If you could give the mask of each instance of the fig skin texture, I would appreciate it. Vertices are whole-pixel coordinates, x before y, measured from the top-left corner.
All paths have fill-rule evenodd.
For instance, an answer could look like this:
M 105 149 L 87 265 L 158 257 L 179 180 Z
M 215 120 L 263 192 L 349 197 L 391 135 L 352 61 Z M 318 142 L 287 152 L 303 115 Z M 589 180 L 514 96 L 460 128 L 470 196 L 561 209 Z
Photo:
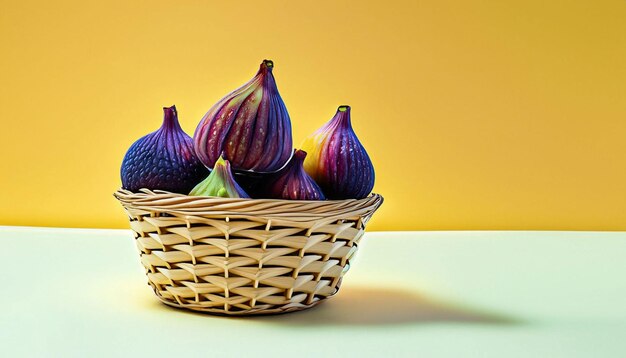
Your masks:
M 183 131 L 178 121 L 176 107 L 163 107 L 164 113 L 163 125 L 157 130 L 141 138 L 132 144 L 124 157 L 121 168 L 121 176 L 123 188 L 136 193 L 143 188 L 154 190 L 162 190 L 177 193 L 186 194 L 197 184 L 209 174 L 209 170 L 200 162 L 195 154 L 192 138 Z
M 295 150 L 291 159 L 285 167 L 273 175 L 267 186 L 264 197 L 277 199 L 296 200 L 326 200 L 322 190 L 317 184 L 306 172 L 303 167 L 303 163 L 307 153 L 301 150 Z
M 238 185 L 233 176 L 229 162 L 220 156 L 209 176 L 193 188 L 189 194 L 191 196 L 206 196 L 230 198 L 250 198 L 250 196 Z
M 359 199 L 367 197 L 371 192 L 374 186 L 375 176 L 373 165 L 365 149 L 357 137 L 351 125 L 351 107 L 342 104 L 338 109 L 334 117 L 310 136 L 305 139 L 301 147 L 309 153 L 304 162 L 304 170 L 317 182 L 328 199 L 336 200 L 343 199 Z
M 274 63 L 269 60 L 263 60 L 257 73 L 250 81 L 227 95 L 210 108 L 198 125 L 194 134 L 194 147 L 199 159 L 209 168 L 213 168 L 214 164 L 221 155 L 231 163 L 234 172 L 272 173 L 277 171 L 285 165 L 290 158 L 293 146 L 292 139 L 291 121 L 285 105 L 278 91 L 273 73 Z

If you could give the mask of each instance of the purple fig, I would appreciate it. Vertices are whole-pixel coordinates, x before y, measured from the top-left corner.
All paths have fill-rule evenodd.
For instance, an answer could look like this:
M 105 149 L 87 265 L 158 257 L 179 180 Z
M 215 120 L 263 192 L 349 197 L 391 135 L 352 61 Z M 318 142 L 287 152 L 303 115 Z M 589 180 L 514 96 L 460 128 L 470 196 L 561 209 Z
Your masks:
M 307 152 L 300 150 L 295 150 L 291 159 L 285 167 L 275 174 L 275 178 L 273 178 L 272 182 L 268 185 L 267 196 L 271 198 L 295 200 L 324 200 L 325 198 L 320 188 L 310 176 L 304 170 L 303 165 Z
M 135 192 L 142 188 L 153 190 L 158 189 L 172 192 L 185 194 L 207 175 L 208 171 L 195 155 L 192 138 L 183 131 L 178 121 L 176 107 L 163 107 L 164 113 L 163 125 L 157 130 L 141 138 L 132 144 L 124 157 L 121 168 L 122 188 Z
M 197 156 L 207 168 L 212 168 L 219 156 L 223 154 L 225 159 L 229 160 L 234 170 L 239 171 L 266 172 L 274 172 L 280 169 L 288 161 L 292 151 L 291 124 L 290 118 L 284 103 L 278 91 L 272 71 L 274 66 L 272 61 L 264 60 L 261 64 L 258 72 L 251 80 L 216 103 L 204 116 L 196 129 L 194 136 L 194 146 Z
M 194 187 L 189 194 L 192 196 L 209 196 L 231 198 L 249 198 L 248 194 L 240 187 L 234 179 L 231 170 L 229 161 L 224 159 L 220 156 L 215 164 L 213 169 L 207 178 Z
M 304 169 L 321 187 L 327 198 L 334 199 L 364 198 L 369 195 L 374 185 L 375 175 L 372 163 L 365 149 L 357 137 L 351 125 L 350 106 L 340 106 L 333 118 L 304 141 L 302 148 L 309 153 L 304 162 Z

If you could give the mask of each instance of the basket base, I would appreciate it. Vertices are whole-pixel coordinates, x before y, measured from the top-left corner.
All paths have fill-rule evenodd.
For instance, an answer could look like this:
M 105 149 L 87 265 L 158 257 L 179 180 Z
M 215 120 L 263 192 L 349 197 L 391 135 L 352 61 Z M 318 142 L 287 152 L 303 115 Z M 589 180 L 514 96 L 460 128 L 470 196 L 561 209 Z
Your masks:
M 332 296 L 319 300 L 311 304 L 307 305 L 302 304 L 287 306 L 279 308 L 263 308 L 261 307 L 244 311 L 227 311 L 223 309 L 209 308 L 189 304 L 183 305 L 169 301 L 159 296 L 157 296 L 161 302 L 168 306 L 183 310 L 188 310 L 201 313 L 219 316 L 237 317 L 250 316 L 277 315 L 305 310 L 316 306 L 325 301 Z

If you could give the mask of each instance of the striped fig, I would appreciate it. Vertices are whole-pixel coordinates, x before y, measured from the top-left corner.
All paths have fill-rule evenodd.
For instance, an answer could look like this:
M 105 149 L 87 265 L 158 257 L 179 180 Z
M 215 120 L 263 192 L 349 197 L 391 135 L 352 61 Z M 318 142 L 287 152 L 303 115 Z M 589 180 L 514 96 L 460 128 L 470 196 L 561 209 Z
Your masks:
M 268 185 L 267 196 L 271 198 L 295 200 L 324 200 L 325 198 L 320 188 L 310 176 L 304 170 L 303 165 L 307 152 L 300 150 L 295 150 L 293 156 L 286 166 L 276 173 L 270 184 Z
M 196 156 L 193 146 L 193 141 L 182 129 L 178 121 L 176 107 L 163 107 L 164 113 L 164 119 L 161 127 L 156 131 L 146 135 L 132 144 L 124 157 L 121 168 L 122 188 L 135 192 L 142 188 L 154 190 L 156 189 L 185 194 L 207 175 L 208 171 Z
M 374 185 L 375 175 L 372 163 L 365 149 L 357 137 L 351 125 L 350 106 L 340 106 L 334 117 L 305 140 L 301 148 L 309 153 L 304 162 L 304 169 L 320 186 L 328 199 L 335 199 L 363 198 L 369 195 Z
M 212 168 L 220 155 L 231 162 L 233 170 L 264 173 L 277 171 L 288 161 L 292 151 L 291 124 L 290 118 L 284 103 L 278 91 L 272 71 L 274 66 L 272 61 L 264 60 L 255 76 L 248 82 L 223 98 L 208 111 L 197 126 L 194 136 L 194 148 L 199 158 L 206 167 Z
M 201 182 L 192 189 L 189 195 L 194 196 L 209 196 L 231 198 L 249 198 L 248 194 L 239 186 L 233 177 L 229 161 L 220 156 L 215 164 L 213 169 L 206 179 Z

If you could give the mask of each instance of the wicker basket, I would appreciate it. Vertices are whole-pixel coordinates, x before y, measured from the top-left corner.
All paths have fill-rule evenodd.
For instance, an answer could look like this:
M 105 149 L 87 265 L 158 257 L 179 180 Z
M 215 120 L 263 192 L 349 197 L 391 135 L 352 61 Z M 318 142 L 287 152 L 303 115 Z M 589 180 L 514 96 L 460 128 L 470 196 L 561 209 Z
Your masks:
M 343 276 L 350 267 L 350 261 L 364 232 L 365 225 L 384 200 L 380 195 L 374 194 L 361 200 L 307 201 L 197 197 L 158 191 L 143 190 L 139 194 L 120 189 L 114 195 L 121 203 L 127 212 L 149 283 L 160 300 L 171 306 L 216 314 L 239 315 L 280 313 L 306 309 L 337 293 Z

